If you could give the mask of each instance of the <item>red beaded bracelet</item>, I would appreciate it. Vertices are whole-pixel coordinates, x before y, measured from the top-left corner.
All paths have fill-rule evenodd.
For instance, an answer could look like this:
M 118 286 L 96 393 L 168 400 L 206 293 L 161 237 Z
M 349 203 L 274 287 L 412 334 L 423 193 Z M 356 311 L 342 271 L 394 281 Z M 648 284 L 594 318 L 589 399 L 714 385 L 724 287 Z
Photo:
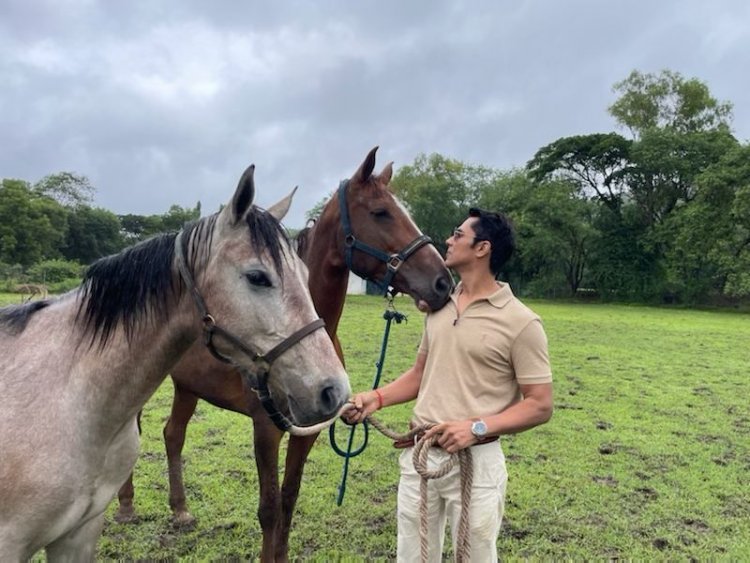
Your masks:
M 383 408 L 383 399 L 382 395 L 378 389 L 373 390 L 375 391 L 378 401 L 378 408 L 379 410 Z

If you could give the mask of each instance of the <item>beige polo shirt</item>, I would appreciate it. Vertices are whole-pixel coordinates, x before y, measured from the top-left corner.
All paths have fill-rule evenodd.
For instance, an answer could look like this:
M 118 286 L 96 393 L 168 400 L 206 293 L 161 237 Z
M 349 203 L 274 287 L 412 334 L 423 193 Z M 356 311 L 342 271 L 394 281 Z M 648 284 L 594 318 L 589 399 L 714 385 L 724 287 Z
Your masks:
M 427 316 L 418 354 L 427 354 L 424 372 L 414 410 L 415 424 L 437 423 L 444 421 L 497 414 L 522 399 L 519 384 L 542 384 L 552 382 L 546 337 L 540 318 L 514 296 L 509 285 L 499 282 L 497 291 L 487 298 L 470 303 L 459 317 L 457 313 L 457 298 L 461 285 L 457 286 L 449 302 L 440 310 Z

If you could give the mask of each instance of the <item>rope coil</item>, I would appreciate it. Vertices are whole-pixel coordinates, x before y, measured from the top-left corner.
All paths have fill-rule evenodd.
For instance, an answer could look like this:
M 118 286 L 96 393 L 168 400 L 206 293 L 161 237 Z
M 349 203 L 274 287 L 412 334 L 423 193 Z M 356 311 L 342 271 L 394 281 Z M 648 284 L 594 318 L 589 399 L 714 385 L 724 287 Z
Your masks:
M 412 458 L 413 465 L 420 476 L 420 544 L 421 561 L 427 562 L 429 550 L 428 539 L 428 529 L 427 488 L 429 479 L 438 479 L 446 475 L 459 463 L 460 479 L 461 511 L 455 549 L 455 560 L 460 563 L 469 562 L 471 555 L 470 532 L 470 517 L 471 491 L 473 483 L 473 461 L 470 448 L 465 448 L 450 456 L 447 460 L 434 470 L 429 470 L 427 461 L 429 449 L 437 442 L 437 436 L 422 437 L 416 440 Z M 371 416 L 365 419 L 375 428 L 387 437 L 394 440 L 411 440 L 435 425 L 429 424 L 415 427 L 403 434 L 396 433 Z

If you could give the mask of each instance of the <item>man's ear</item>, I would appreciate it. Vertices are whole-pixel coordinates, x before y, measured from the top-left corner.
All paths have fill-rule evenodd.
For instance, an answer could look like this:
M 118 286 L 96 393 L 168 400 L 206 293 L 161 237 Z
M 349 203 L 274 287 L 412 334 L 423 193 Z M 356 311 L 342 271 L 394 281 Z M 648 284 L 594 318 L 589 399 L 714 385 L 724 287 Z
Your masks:
M 491 242 L 484 240 L 477 242 L 474 248 L 478 256 L 482 257 L 486 255 L 491 255 Z

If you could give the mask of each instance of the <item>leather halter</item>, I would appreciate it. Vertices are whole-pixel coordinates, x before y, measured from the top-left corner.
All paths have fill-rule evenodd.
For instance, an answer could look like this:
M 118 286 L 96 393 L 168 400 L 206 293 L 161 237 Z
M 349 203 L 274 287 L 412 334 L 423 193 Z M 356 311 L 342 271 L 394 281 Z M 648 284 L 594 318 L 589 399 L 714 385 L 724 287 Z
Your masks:
M 187 265 L 185 255 L 188 243 L 183 239 L 183 234 L 181 230 L 176 238 L 175 245 L 178 270 L 186 286 L 193 297 L 203 323 L 203 337 L 204 343 L 213 356 L 224 363 L 236 365 L 231 359 L 221 354 L 214 345 L 213 340 L 214 335 L 218 335 L 251 359 L 257 370 L 255 374 L 255 386 L 251 382 L 251 387 L 257 393 L 262 404 L 271 419 L 278 428 L 285 432 L 294 425 L 276 408 L 267 385 L 270 372 L 271 364 L 281 355 L 308 335 L 325 326 L 324 320 L 319 318 L 302 327 L 276 345 L 269 351 L 264 354 L 254 351 L 235 335 L 216 324 L 214 317 L 208 311 L 205 301 L 195 284 L 193 276 Z M 242 368 L 243 375 L 249 380 L 248 373 Z
M 345 258 L 348 269 L 357 275 L 375 284 L 384 294 L 388 292 L 394 277 L 403 263 L 420 248 L 428 244 L 433 244 L 429 236 L 422 234 L 397 253 L 388 254 L 359 240 L 353 235 L 346 197 L 346 190 L 351 180 L 341 180 L 338 190 L 338 196 L 342 226 L 344 234 L 345 252 Z M 386 264 L 387 270 L 385 277 L 380 281 L 374 279 L 355 270 L 353 266 L 352 255 L 355 249 L 363 252 Z

